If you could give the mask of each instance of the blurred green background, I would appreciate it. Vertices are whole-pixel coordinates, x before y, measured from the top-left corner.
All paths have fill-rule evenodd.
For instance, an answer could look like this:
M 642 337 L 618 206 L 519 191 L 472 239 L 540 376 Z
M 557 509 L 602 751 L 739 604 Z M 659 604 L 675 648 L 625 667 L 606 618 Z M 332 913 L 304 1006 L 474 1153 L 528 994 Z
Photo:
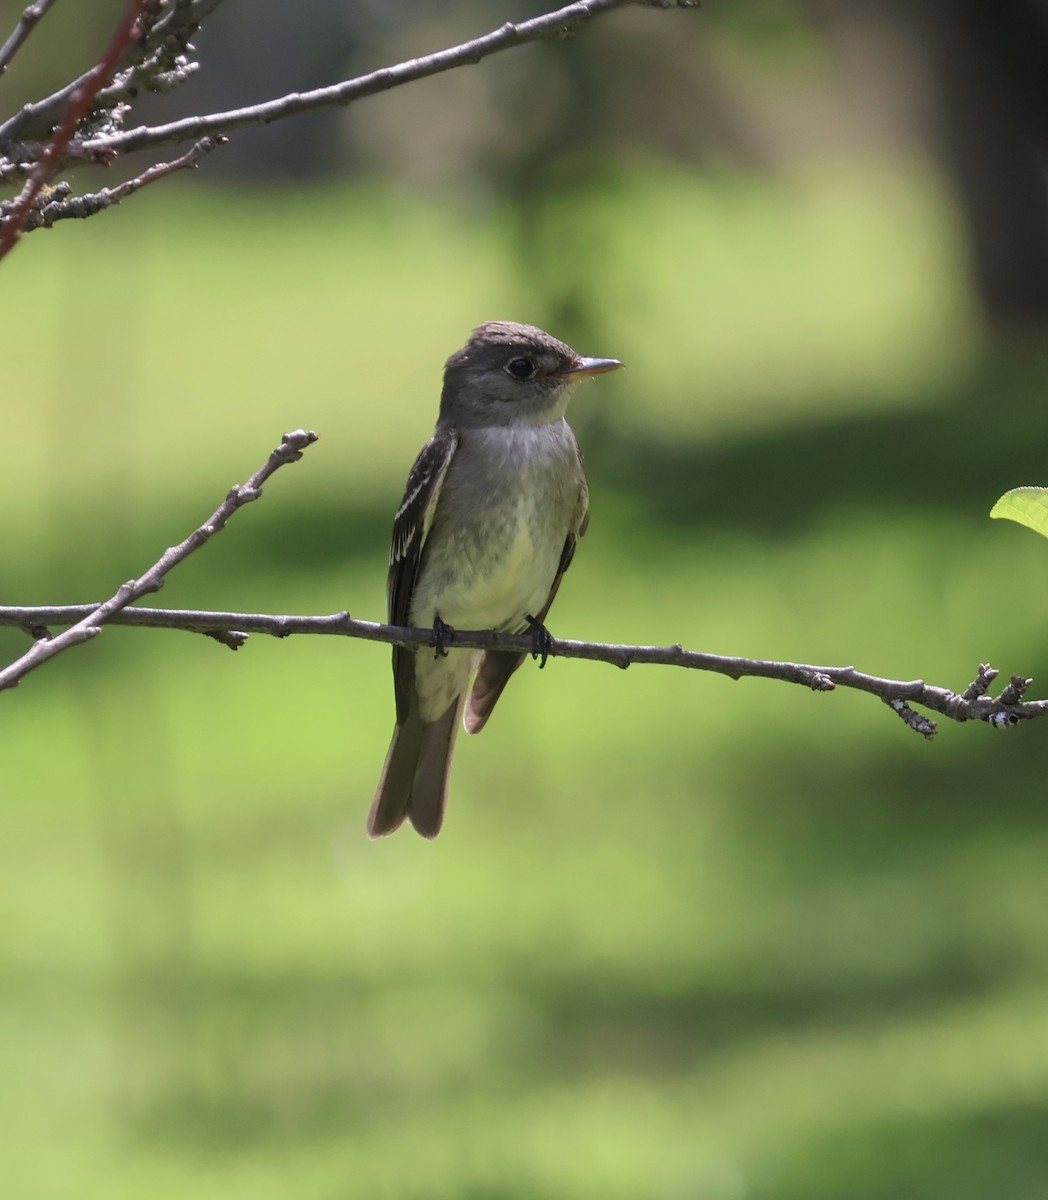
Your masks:
M 520 671 L 484 737 L 460 740 L 446 831 L 431 845 L 406 832 L 372 845 L 362 829 L 393 721 L 388 648 L 335 638 L 252 639 L 237 655 L 189 633 L 112 629 L 4 693 L 0 863 L 0 1170 L 6 1195 L 25 1197 L 669 1198 L 683 1200 L 1044 1197 L 1048 1192 L 1048 830 L 1045 728 L 946 727 L 927 745 L 872 699 L 653 668 L 561 662 Z M 1043 176 L 1044 5 L 753 2 L 707 4 L 702 13 L 622 11 L 571 41 L 527 48 L 347 109 L 239 135 L 193 177 L 167 181 L 101 216 L 29 235 L 3 266 L 3 603 L 100 599 L 192 529 L 291 427 L 314 427 L 322 440 L 168 580 L 163 605 L 382 616 L 389 527 L 413 456 L 433 426 L 443 360 L 480 320 L 506 316 L 546 326 L 587 354 L 620 356 L 629 370 L 580 389 L 572 408 L 593 484 L 592 525 L 551 616 L 555 634 L 830 663 L 963 688 L 981 661 L 1048 680 L 1044 606 L 1048 545 L 986 512 L 1008 486 L 1048 482 L 1048 231 Z M 279 6 L 224 7 L 198 38 L 205 70 L 154 112 L 201 111 L 343 77 L 542 10 L 534 3 Z M 5 113 L 91 63 L 120 4 L 57 5 L 1 83 Z M 3 630 L 6 659 L 24 650 L 25 637 Z M 109 181 L 86 170 L 71 181 L 89 191 Z M 4 0 L 4 33 L 22 7 Z

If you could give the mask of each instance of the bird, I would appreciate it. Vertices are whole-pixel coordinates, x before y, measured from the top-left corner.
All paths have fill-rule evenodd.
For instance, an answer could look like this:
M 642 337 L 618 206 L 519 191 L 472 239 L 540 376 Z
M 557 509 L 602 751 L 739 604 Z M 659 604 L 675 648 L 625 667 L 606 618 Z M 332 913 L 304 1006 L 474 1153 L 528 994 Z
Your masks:
M 482 730 L 511 675 L 525 659 L 526 653 L 454 648 L 454 628 L 534 633 L 538 649 L 550 639 L 543 624 L 589 519 L 589 494 L 581 453 L 565 415 L 572 391 L 579 381 L 623 367 L 619 359 L 583 357 L 566 344 L 535 326 L 497 319 L 477 326 L 463 347 L 446 360 L 436 431 L 415 460 L 394 522 L 387 587 L 389 624 L 434 629 L 434 647 L 392 648 L 396 723 L 366 827 L 372 839 L 392 833 L 406 820 L 426 839 L 437 837 L 443 823 L 452 753 L 460 720 L 471 735 Z

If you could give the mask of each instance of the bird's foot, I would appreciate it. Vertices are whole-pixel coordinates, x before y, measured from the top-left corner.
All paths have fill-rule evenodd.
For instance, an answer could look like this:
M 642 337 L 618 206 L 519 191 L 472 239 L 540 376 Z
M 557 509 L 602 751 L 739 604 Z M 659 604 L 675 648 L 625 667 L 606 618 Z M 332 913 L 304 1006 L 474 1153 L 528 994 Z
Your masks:
M 435 658 L 447 657 L 447 648 L 454 640 L 455 630 L 436 614 L 434 620 L 432 645 L 435 651 Z
M 553 653 L 554 639 L 542 622 L 530 614 L 525 614 L 525 619 L 532 637 L 533 647 L 531 654 L 532 659 L 539 659 L 539 669 L 545 668 L 548 657 Z

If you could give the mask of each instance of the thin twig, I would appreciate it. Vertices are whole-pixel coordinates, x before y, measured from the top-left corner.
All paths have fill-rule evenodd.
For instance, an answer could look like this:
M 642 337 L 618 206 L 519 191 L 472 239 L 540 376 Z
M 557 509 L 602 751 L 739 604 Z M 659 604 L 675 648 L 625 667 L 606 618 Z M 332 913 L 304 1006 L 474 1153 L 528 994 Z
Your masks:
M 64 119 L 39 158 L 32 174 L 10 212 L 0 224 L 0 261 L 11 250 L 19 238 L 38 195 L 56 171 L 61 157 L 96 95 L 113 74 L 122 56 L 139 31 L 139 20 L 145 0 L 129 0 L 124 14 L 102 57 L 71 98 Z
M 38 0 L 26 7 L 17 26 L 0 49 L 0 76 L 5 73 L 11 61 L 35 27 L 56 0 Z
M 0 690 L 14 686 L 29 672 L 64 650 L 88 640 L 99 633 L 103 624 L 118 619 L 127 605 L 147 594 L 158 591 L 163 585 L 166 574 L 223 528 L 233 514 L 242 506 L 259 498 L 263 484 L 281 466 L 299 460 L 305 447 L 317 440 L 317 435 L 309 431 L 299 430 L 284 435 L 281 443 L 270 455 L 266 462 L 243 485 L 235 485 L 209 519 L 175 547 L 170 547 L 139 579 L 127 581 L 107 600 L 89 610 L 56 637 L 38 636 L 39 628 L 33 633 L 37 638 L 29 651 L 0 672 Z
M 947 688 L 926 684 L 923 680 L 895 680 L 867 674 L 849 666 L 827 666 L 719 655 L 684 649 L 681 645 L 661 646 L 610 644 L 553 638 L 548 656 L 604 662 L 622 668 L 635 664 L 667 665 L 722 674 L 736 680 L 751 676 L 801 685 L 815 691 L 832 691 L 839 687 L 861 691 L 882 698 L 917 732 L 928 738 L 935 733 L 935 722 L 911 709 L 914 703 L 958 722 L 981 720 L 1000 727 L 1048 714 L 1048 700 L 1023 701 L 1008 691 L 995 698 L 970 687 L 959 694 Z M 265 634 L 282 638 L 293 634 L 334 635 L 417 648 L 433 645 L 433 630 L 399 627 L 352 618 L 346 611 L 319 616 L 137 608 L 128 608 L 112 616 L 110 623 L 214 634 Z M 0 607 L 0 626 L 17 626 L 31 634 L 43 627 L 81 621 L 98 607 L 93 604 L 66 606 Z M 535 647 L 532 634 L 456 630 L 453 637 L 454 647 L 531 653 Z M 993 669 L 981 666 L 980 679 Z
M 147 185 L 183 169 L 194 169 L 201 158 L 229 140 L 224 135 L 201 138 L 184 154 L 169 162 L 155 164 L 137 176 L 113 188 L 104 188 L 96 192 L 73 196 L 68 184 L 63 183 L 42 192 L 25 223 L 23 232 L 29 232 L 39 228 L 48 228 L 60 220 L 86 218 L 117 204 Z

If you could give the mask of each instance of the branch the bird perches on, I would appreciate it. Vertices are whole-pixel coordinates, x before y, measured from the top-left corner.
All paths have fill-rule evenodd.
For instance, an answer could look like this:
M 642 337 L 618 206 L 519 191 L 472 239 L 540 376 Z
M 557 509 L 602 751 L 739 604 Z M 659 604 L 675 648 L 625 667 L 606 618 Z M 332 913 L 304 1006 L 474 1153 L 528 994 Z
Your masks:
M 310 431 L 298 430 L 284 435 L 280 444 L 244 485 L 234 486 L 211 516 L 178 545 L 170 548 L 138 579 L 128 581 L 104 602 L 61 606 L 0 606 L 0 626 L 19 627 L 35 639 L 31 649 L 0 671 L 0 690 L 14 686 L 32 670 L 66 650 L 99 634 L 104 624 L 173 629 L 201 633 L 237 650 L 253 632 L 282 638 L 293 634 L 332 635 L 418 648 L 434 646 L 434 630 L 394 626 L 353 618 L 347 611 L 324 615 L 293 615 L 131 607 L 134 602 L 162 587 L 167 573 L 222 529 L 237 510 L 262 495 L 262 486 L 279 467 L 297 461 L 318 436 Z M 930 739 L 937 731 L 936 722 L 913 707 L 918 706 L 958 722 L 978 720 L 1000 728 L 1048 714 L 1048 700 L 1024 700 L 1032 679 L 1016 674 L 996 697 L 989 694 L 998 670 L 982 663 L 973 681 L 960 693 L 919 680 L 895 680 L 865 673 L 852 666 L 826 666 L 721 655 L 684 649 L 681 645 L 655 646 L 603 643 L 553 638 L 544 648 L 549 657 L 605 662 L 623 669 L 635 664 L 668 665 L 716 673 L 737 680 L 748 677 L 775 679 L 824 693 L 840 688 L 857 690 L 880 698 L 913 730 Z M 455 647 L 533 653 L 536 647 L 531 634 L 454 630 Z M 52 637 L 49 626 L 67 627 Z

